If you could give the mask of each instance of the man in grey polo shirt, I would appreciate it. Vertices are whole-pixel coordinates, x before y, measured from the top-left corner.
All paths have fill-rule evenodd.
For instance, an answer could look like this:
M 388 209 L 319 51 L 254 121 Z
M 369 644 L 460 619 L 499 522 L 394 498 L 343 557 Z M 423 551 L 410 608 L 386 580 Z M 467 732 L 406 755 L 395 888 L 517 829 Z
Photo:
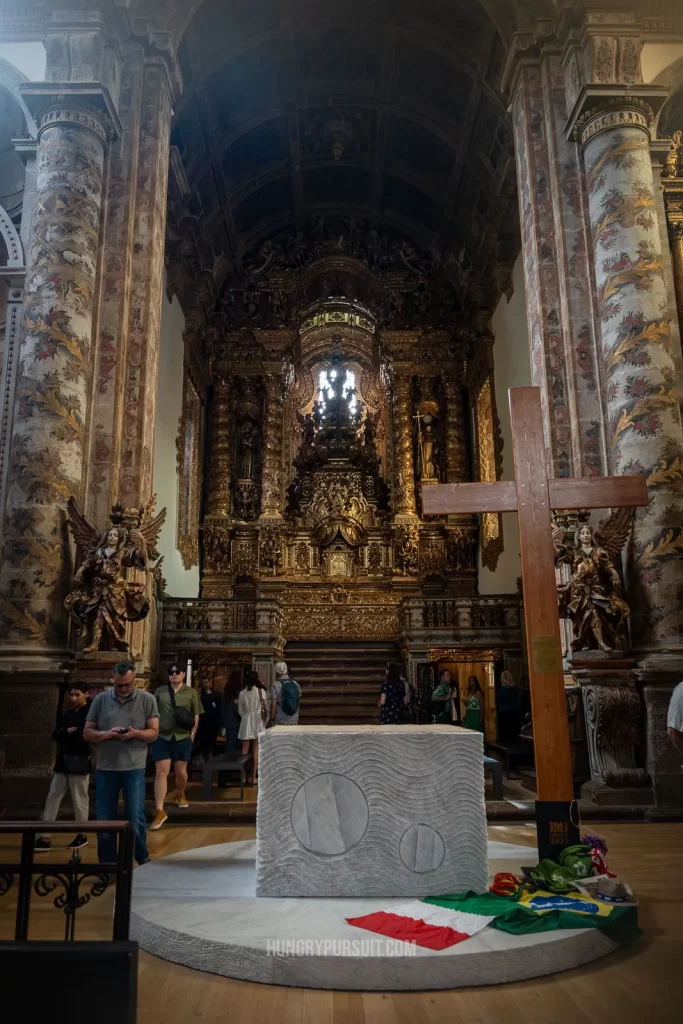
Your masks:
M 130 821 L 135 834 L 135 858 L 140 865 L 150 860 L 146 842 L 145 797 L 145 770 L 148 746 L 157 738 L 159 723 L 156 701 L 152 695 L 135 687 L 135 666 L 129 661 L 122 661 L 115 666 L 113 673 L 113 687 L 101 693 L 93 700 L 86 719 L 84 740 L 98 745 L 96 777 L 96 811 L 98 820 L 112 821 L 117 819 L 119 794 L 123 795 L 125 817 Z M 114 833 L 98 833 L 98 857 L 100 862 L 114 862 L 116 858 L 116 837 Z

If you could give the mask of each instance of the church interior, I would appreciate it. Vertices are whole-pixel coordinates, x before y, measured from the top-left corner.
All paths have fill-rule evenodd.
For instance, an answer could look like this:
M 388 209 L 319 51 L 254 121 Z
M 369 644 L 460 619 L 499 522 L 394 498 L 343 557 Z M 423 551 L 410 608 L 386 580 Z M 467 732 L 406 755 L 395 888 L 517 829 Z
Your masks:
M 683 950 L 677 858 L 683 836 L 683 353 L 683 8 L 672 0 L 26 0 L 2 0 L 0 29 L 0 948 L 39 958 L 40 939 L 68 947 L 53 885 L 27 859 L 56 769 L 56 731 L 74 685 L 94 705 L 130 663 L 137 695 L 170 687 L 167 667 L 182 666 L 187 686 L 223 702 L 211 744 L 188 759 L 187 803 L 169 798 L 163 830 L 149 832 L 150 863 L 125 873 L 134 848 L 120 832 L 116 880 L 65 913 L 77 938 L 104 947 L 111 933 L 137 971 L 137 1013 L 117 1020 L 172 1024 L 194 1014 L 210 1023 L 278 1011 L 285 1022 L 443 1021 L 636 1022 L 654 1006 L 661 1022 L 680 1019 L 673 972 Z M 377 940 L 347 923 L 392 901 L 486 891 L 488 880 L 523 877 L 543 854 L 548 847 L 589 850 L 617 879 L 603 905 L 613 924 L 516 936 L 493 927 L 430 956 L 280 954 L 267 942 Z M 96 837 L 65 867 L 69 797 L 43 865 L 97 877 Z M 257 738 L 230 740 L 228 717 L 252 677 L 261 700 Z M 620 949 L 613 916 L 637 906 L 642 937 Z M 295 729 L 282 722 L 282 678 L 298 683 Z M 142 799 L 150 822 L 155 812 L 155 768 L 148 762 Z M 94 769 L 84 835 L 102 820 Z M 395 669 L 400 692 L 392 719 L 390 681 Z M 113 941 L 102 962 L 118 971 Z M 371 840 L 391 867 L 374 865 Z

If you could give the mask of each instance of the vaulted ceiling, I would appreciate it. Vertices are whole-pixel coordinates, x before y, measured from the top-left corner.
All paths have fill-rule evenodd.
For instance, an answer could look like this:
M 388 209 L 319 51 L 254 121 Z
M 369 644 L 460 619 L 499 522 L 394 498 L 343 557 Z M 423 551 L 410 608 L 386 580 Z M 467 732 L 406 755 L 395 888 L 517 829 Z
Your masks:
M 209 316 L 226 289 L 244 277 L 244 255 L 282 230 L 304 231 L 321 218 L 346 217 L 405 238 L 430 256 L 453 286 L 460 309 L 485 306 L 495 301 L 495 262 L 513 260 L 518 244 L 517 211 L 510 123 L 498 88 L 505 47 L 482 5 L 467 0 L 206 0 L 188 25 L 178 49 L 185 87 L 176 109 L 172 139 L 175 147 L 170 192 L 168 261 L 170 280 L 185 306 Z

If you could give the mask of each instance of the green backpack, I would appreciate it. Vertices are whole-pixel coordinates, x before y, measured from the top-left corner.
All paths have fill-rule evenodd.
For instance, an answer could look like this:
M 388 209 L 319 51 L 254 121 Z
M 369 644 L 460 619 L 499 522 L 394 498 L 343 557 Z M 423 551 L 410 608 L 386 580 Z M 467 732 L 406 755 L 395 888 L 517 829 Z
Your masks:
M 296 714 L 299 708 L 300 694 L 298 686 L 294 680 L 290 679 L 286 679 L 282 681 L 281 698 L 281 704 L 282 710 L 287 716 L 292 716 Z

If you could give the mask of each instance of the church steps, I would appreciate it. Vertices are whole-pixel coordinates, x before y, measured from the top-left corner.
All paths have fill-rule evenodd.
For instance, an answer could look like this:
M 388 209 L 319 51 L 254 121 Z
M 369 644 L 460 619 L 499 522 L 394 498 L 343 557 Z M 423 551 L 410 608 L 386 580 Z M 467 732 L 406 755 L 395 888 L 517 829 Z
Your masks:
M 364 644 L 356 642 L 291 642 L 285 648 L 285 658 L 291 676 L 302 686 L 300 724 L 372 724 L 378 721 L 378 701 L 387 661 L 398 660 L 398 651 L 393 643 L 371 642 Z

